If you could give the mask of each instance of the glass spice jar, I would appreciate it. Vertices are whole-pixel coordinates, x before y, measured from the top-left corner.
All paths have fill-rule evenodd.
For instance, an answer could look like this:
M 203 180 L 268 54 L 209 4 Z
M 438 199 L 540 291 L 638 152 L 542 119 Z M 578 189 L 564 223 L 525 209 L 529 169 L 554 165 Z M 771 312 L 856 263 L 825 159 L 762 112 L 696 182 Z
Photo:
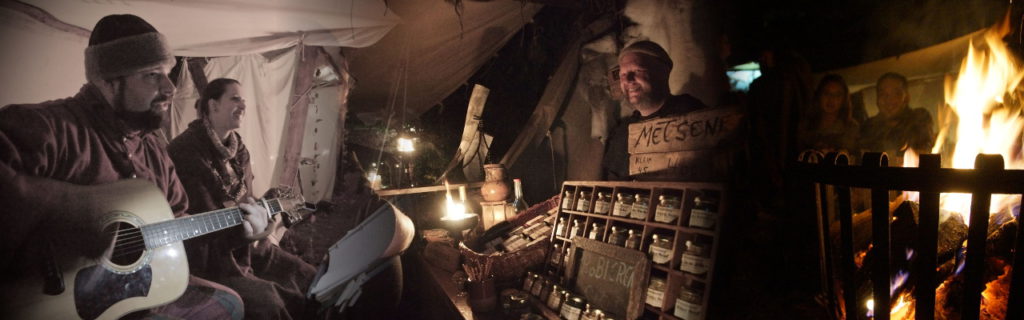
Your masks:
M 654 218 L 655 221 L 665 223 L 673 223 L 681 214 L 681 209 L 679 197 L 672 195 L 660 195 Z
M 587 212 L 590 210 L 591 200 L 591 191 L 581 191 L 578 200 L 577 198 L 577 202 L 576 211 Z
M 611 226 L 611 232 L 608 238 L 608 243 L 617 246 L 625 246 L 627 239 L 627 234 L 625 229 L 620 229 L 616 226 Z
M 536 297 L 540 297 L 545 284 L 546 282 L 550 287 L 550 280 L 543 276 L 538 276 L 530 290 L 530 294 Z
M 555 234 L 558 236 L 564 236 L 564 234 L 566 227 L 565 218 L 558 218 L 558 221 L 556 227 Z
M 646 220 L 648 212 L 649 206 L 649 196 L 644 194 L 639 194 L 639 193 L 634 196 L 634 201 L 631 210 L 630 217 L 634 219 L 641 220 Z
M 717 221 L 717 215 L 714 202 L 707 198 L 695 197 L 694 202 L 694 207 L 691 211 L 689 222 L 690 227 L 695 227 L 709 229 L 713 229 Z
M 664 295 L 666 287 L 666 282 L 664 278 L 652 277 L 647 288 L 646 297 L 646 304 L 653 306 L 658 309 L 662 308 L 664 300 Z
M 587 301 L 581 296 L 573 294 L 563 303 L 560 312 L 560 319 L 565 320 L 579 320 Z
M 547 298 L 546 303 L 547 307 L 553 310 L 559 310 L 565 294 L 565 290 L 559 285 L 556 284 L 552 286 L 552 289 Z
M 629 229 L 627 239 L 625 242 L 624 246 L 631 249 L 638 250 L 640 246 L 641 238 L 640 233 L 633 231 L 635 230 Z
M 702 318 L 703 308 L 701 303 L 702 297 L 701 293 L 696 290 L 689 288 L 684 285 L 680 287 L 680 292 L 675 305 L 673 315 L 684 320 L 696 320 Z
M 530 292 L 534 284 L 539 276 L 538 274 L 531 272 L 527 272 L 527 274 L 523 281 L 523 285 L 522 290 L 526 292 Z
M 652 262 L 659 264 L 665 264 L 669 262 L 671 258 L 672 246 L 671 241 L 671 237 L 667 236 L 660 236 L 657 234 L 652 235 L 652 241 L 649 250 L 652 257 Z
M 594 204 L 594 214 L 602 214 L 606 215 L 610 212 L 611 206 L 611 195 L 604 192 L 598 192 L 597 197 Z
M 703 256 L 704 247 L 697 243 L 689 240 L 685 242 L 686 250 L 682 255 L 680 266 L 680 270 L 694 274 L 699 275 L 706 273 L 709 265 L 708 259 Z
M 567 189 L 564 193 L 562 200 L 561 207 L 561 208 L 567 210 L 571 210 L 572 198 L 572 192 L 568 190 Z
M 631 194 L 625 193 L 618 193 L 617 196 L 617 201 L 614 205 L 612 215 L 619 217 L 628 217 L 631 212 L 634 198 Z
M 574 219 L 576 220 L 573 220 L 572 226 L 568 235 L 567 238 L 572 239 L 573 237 L 581 235 L 582 231 L 581 229 L 580 222 L 578 219 Z
M 592 308 L 590 304 L 588 304 L 586 309 L 581 316 L 579 320 L 603 320 L 603 311 L 596 308 Z
M 601 241 L 603 239 L 599 239 L 603 230 L 603 225 L 598 223 L 593 223 L 590 232 L 588 233 L 588 237 L 589 239 Z
M 509 298 L 509 305 L 506 309 L 510 316 L 518 317 L 531 311 L 529 295 L 525 293 L 514 293 Z
M 561 257 L 560 256 L 562 252 L 561 247 L 559 243 L 555 243 L 551 252 L 549 262 L 554 265 L 556 265 L 561 261 Z
M 545 279 L 543 283 L 542 282 L 542 287 L 541 291 L 535 296 L 539 299 L 544 299 L 549 296 L 555 282 L 550 279 Z

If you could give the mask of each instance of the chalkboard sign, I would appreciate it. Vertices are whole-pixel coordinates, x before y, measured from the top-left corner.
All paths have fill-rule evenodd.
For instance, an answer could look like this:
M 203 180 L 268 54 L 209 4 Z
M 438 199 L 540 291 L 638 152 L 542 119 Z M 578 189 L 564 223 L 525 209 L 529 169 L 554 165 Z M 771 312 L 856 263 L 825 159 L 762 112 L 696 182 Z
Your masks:
M 642 313 L 643 303 L 642 299 L 650 271 L 650 263 L 646 255 L 638 251 L 576 236 L 573 241 L 569 265 L 566 270 L 574 292 L 583 295 L 593 307 L 630 319 L 638 319 Z

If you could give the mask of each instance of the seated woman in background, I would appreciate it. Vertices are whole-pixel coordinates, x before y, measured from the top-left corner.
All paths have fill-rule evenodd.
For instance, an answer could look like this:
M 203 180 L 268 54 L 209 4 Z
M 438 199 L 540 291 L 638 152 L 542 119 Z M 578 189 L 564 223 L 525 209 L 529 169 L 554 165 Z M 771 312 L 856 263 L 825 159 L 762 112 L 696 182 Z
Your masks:
M 821 80 L 815 92 L 812 106 L 807 116 L 802 119 L 799 134 L 800 149 L 815 149 L 823 152 L 842 151 L 850 152 L 857 149 L 856 144 L 860 131 L 859 124 L 852 117 L 852 106 L 848 87 L 843 78 L 836 74 L 828 74 Z

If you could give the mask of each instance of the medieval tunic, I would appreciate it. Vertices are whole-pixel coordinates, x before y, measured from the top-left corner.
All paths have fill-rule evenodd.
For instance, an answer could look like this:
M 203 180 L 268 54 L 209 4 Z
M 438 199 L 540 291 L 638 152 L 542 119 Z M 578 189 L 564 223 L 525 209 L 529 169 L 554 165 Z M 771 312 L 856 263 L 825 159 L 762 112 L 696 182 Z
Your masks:
M 114 182 L 121 179 L 136 178 L 152 181 L 166 196 L 167 202 L 176 217 L 184 215 L 188 205 L 188 199 L 159 137 L 152 133 L 131 135 L 94 86 L 86 85 L 74 97 L 32 105 L 13 105 L 0 109 L 0 206 L 5 208 L 0 215 L 0 223 L 20 231 L 4 232 L 0 242 L 5 256 L 0 263 L 0 270 L 7 276 L 17 275 L 22 268 L 38 268 L 38 259 L 31 253 L 33 234 L 47 234 L 53 231 L 44 223 L 37 225 L 26 225 L 18 216 L 32 213 L 33 208 L 26 207 L 21 200 L 11 196 L 17 190 L 40 193 L 42 198 L 47 198 L 46 190 L 28 190 L 29 186 L 15 184 L 17 175 L 35 176 L 82 185 L 94 185 Z M 234 292 L 222 286 L 192 276 L 187 290 L 183 296 L 171 304 L 158 308 L 158 312 L 189 318 L 201 318 L 240 317 L 241 304 Z M 15 261 L 24 262 L 28 265 L 14 265 Z M 67 214 L 74 214 L 74 208 L 68 208 Z
M 634 111 L 631 116 L 620 120 L 617 126 L 613 128 L 609 136 L 602 162 L 605 179 L 611 181 L 630 180 L 628 147 L 629 125 L 635 123 L 656 118 L 680 115 L 706 107 L 701 101 L 689 95 L 670 96 L 661 108 L 652 114 L 645 117 L 640 115 L 639 111 Z
M 266 241 L 260 241 L 258 247 L 244 244 L 223 245 L 222 241 L 215 236 L 186 243 L 193 272 L 225 284 L 238 292 L 246 303 L 246 319 L 266 318 L 273 319 L 302 318 L 305 307 L 305 294 L 316 273 L 316 269 L 299 258 Z M 231 132 L 226 144 L 222 143 L 208 127 L 205 121 L 201 119 L 191 122 L 187 130 L 172 140 L 168 148 L 171 157 L 178 168 L 180 177 L 189 196 L 190 202 L 189 212 L 196 213 L 210 211 L 235 205 L 251 195 L 251 185 L 253 178 L 249 153 L 237 132 Z

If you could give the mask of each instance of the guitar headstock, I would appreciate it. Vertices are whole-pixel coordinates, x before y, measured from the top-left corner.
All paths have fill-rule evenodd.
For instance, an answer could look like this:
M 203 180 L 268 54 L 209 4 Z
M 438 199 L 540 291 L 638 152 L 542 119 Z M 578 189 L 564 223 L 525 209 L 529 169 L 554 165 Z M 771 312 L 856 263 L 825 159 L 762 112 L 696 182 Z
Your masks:
M 290 186 L 278 186 L 280 187 L 270 189 L 264 196 L 265 199 L 275 198 L 280 206 L 278 212 L 282 214 L 282 221 L 286 227 L 290 227 L 295 224 L 301 221 L 316 211 L 315 206 L 305 202 L 304 198 L 300 192 L 295 192 Z

